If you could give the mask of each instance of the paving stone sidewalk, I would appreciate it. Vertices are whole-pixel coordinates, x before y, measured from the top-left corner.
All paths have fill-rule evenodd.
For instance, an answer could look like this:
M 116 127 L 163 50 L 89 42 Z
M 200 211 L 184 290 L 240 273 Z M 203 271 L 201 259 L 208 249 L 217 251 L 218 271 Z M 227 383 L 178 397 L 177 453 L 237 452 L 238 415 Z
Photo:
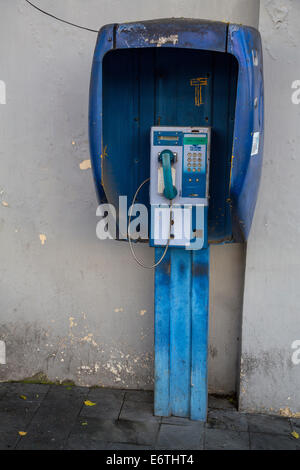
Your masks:
M 54 450 L 58 449 L 75 450 L 133 450 L 138 449 L 161 450 L 219 450 L 230 449 L 234 450 L 261 449 L 300 450 L 300 439 L 296 439 L 291 433 L 300 434 L 300 420 L 273 416 L 239 413 L 231 402 L 223 398 L 209 397 L 209 410 L 207 423 L 194 422 L 187 419 L 174 417 L 162 418 L 153 416 L 153 392 L 116 390 L 55 385 L 26 384 L 22 383 L 0 383 L 0 449 Z

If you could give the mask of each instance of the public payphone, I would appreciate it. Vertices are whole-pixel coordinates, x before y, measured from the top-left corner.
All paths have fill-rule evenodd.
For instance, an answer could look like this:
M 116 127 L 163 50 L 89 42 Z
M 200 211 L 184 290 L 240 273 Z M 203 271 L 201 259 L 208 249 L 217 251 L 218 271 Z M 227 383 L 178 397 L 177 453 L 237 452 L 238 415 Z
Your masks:
M 150 242 L 151 246 L 165 246 L 170 236 L 169 247 L 185 247 L 185 249 L 200 249 L 207 245 L 207 209 L 209 198 L 209 162 L 210 140 L 210 128 L 192 127 L 161 127 L 155 126 L 151 128 L 150 181 L 151 229 Z M 171 225 L 169 228 L 170 212 L 171 210 Z M 172 206 L 167 202 L 172 200 Z
M 260 35 L 253 27 L 195 19 L 171 19 L 107 25 L 100 30 L 95 50 L 91 77 L 89 121 L 91 160 L 99 202 L 108 202 L 117 208 L 120 196 L 127 196 L 130 205 L 132 201 L 146 205 L 150 214 L 149 244 L 155 249 L 155 413 L 162 416 L 188 416 L 194 419 L 205 420 L 207 407 L 207 369 L 209 270 L 209 244 L 214 243 L 232 243 L 245 241 L 248 237 L 255 208 L 262 164 L 263 136 L 263 67 Z M 126 220 L 132 217 L 129 209 Z M 119 229 L 119 238 L 125 238 Z

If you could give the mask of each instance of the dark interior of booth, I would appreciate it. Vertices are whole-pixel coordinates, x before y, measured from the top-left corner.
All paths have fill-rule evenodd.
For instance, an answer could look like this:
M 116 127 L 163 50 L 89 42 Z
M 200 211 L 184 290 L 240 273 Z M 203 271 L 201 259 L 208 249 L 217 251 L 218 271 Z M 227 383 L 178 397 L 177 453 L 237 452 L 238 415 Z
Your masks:
M 119 195 L 127 195 L 129 206 L 137 188 L 150 174 L 150 126 L 196 126 L 211 127 L 211 143 L 208 222 L 208 235 L 210 243 L 215 243 L 232 240 L 232 229 L 230 203 L 230 176 L 238 71 L 238 63 L 231 54 L 201 50 L 166 47 L 150 48 L 120 49 L 109 51 L 103 58 L 103 145 L 102 180 L 108 202 L 117 206 Z M 146 183 L 141 191 L 137 202 L 145 204 L 149 208 L 149 187 Z

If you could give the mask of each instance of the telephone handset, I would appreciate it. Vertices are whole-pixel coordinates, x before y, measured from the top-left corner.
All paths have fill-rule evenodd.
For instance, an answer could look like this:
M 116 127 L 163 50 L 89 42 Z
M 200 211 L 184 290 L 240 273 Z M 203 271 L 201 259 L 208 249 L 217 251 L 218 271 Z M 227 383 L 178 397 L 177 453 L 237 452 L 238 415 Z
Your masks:
M 164 187 L 163 191 L 164 195 L 167 199 L 172 200 L 176 197 L 177 193 L 177 188 L 173 185 L 172 170 L 172 163 L 174 163 L 176 159 L 177 155 L 168 149 L 164 149 L 158 156 L 158 160 L 162 163 L 163 173 Z

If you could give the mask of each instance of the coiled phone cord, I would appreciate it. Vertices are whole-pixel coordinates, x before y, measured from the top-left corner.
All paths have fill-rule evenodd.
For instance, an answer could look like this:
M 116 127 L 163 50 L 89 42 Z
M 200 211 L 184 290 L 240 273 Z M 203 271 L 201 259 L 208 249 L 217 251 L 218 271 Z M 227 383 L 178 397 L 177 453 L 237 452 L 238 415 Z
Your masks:
M 163 260 L 164 259 L 170 244 L 171 237 L 172 213 L 171 209 L 172 207 L 172 200 L 170 200 L 170 217 L 169 234 L 167 243 L 164 251 L 162 255 L 158 261 L 154 264 L 150 266 L 146 265 L 141 261 L 138 259 L 134 251 L 133 247 L 130 232 L 130 228 L 129 230 L 131 220 L 133 207 L 135 203 L 136 198 L 140 190 L 143 186 L 145 184 L 149 181 L 150 181 L 150 177 L 149 177 L 141 183 L 139 187 L 138 187 L 134 196 L 132 202 L 129 215 L 128 234 L 128 239 L 131 252 L 133 257 L 138 264 L 142 267 L 146 269 L 152 269 L 158 266 Z

